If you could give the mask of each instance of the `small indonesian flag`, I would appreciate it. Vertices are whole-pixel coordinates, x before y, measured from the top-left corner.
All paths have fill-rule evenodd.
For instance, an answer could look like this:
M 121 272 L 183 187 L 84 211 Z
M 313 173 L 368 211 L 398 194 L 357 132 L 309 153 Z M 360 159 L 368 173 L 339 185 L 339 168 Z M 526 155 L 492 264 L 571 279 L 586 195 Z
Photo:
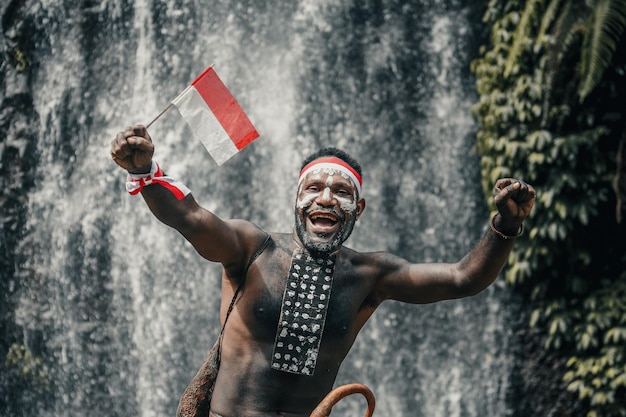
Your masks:
M 190 127 L 194 135 L 205 147 L 219 166 L 254 140 L 260 136 L 240 106 L 217 75 L 211 66 L 204 71 L 201 75 L 178 96 L 172 102 L 177 108 Z

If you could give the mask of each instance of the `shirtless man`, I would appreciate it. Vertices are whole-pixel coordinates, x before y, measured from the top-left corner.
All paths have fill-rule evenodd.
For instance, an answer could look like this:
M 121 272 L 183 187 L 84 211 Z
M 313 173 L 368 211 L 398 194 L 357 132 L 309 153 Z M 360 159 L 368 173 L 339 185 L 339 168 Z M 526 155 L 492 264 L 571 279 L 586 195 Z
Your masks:
M 189 241 L 200 255 L 223 266 L 221 313 L 222 323 L 238 284 L 245 276 L 245 285 L 229 317 L 222 340 L 221 363 L 210 407 L 211 417 L 307 417 L 333 387 L 340 365 L 350 349 L 359 331 L 380 304 L 387 299 L 416 304 L 472 296 L 487 288 L 497 277 L 534 203 L 535 192 L 532 186 L 513 179 L 499 179 L 495 185 L 494 200 L 498 210 L 482 238 L 470 252 L 456 263 L 415 264 L 386 252 L 359 253 L 343 245 L 365 208 L 365 201 L 361 197 L 361 169 L 357 162 L 341 151 L 331 148 L 306 159 L 300 174 L 294 209 L 295 225 L 292 233 L 268 233 L 244 220 L 224 220 L 198 205 L 186 187 L 174 179 L 164 176 L 157 164 L 152 162 L 154 147 L 144 126 L 133 126 L 116 135 L 111 144 L 112 159 L 129 172 L 127 188 L 131 194 L 141 193 L 149 208 L 160 221 L 176 229 Z M 265 248 L 245 272 L 249 261 L 265 242 Z

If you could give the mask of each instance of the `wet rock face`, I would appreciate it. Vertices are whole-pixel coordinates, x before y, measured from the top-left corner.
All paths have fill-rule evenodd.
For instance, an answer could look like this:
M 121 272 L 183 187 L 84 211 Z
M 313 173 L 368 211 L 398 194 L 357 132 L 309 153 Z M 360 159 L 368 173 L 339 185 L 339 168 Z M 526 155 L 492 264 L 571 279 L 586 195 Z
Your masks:
M 35 49 L 36 32 L 32 17 L 27 14 L 37 8 L 28 2 L 12 1 L 1 8 L 2 30 L 0 48 L 2 55 L 2 63 L 0 70 L 1 101 L 0 106 L 0 205 L 2 209 L 0 216 L 0 251 L 3 255 L 0 265 L 1 276 L 12 277 L 14 265 L 15 246 L 19 238 L 26 216 L 27 193 L 33 185 L 36 165 L 36 141 L 39 118 L 33 106 L 30 84 L 36 66 L 32 61 Z M 2 279 L 3 285 L 7 280 Z
M 28 1 L 12 1 L 0 6 L 0 12 L 2 32 L 0 36 L 0 122 L 0 293 L 2 297 L 0 304 L 0 329 L 3 335 L 0 339 L 0 363 L 5 363 L 5 355 L 19 343 L 22 337 L 22 332 L 15 319 L 15 305 L 18 301 L 20 281 L 16 276 L 20 262 L 18 248 L 23 235 L 28 211 L 28 192 L 33 188 L 37 162 L 36 147 L 39 117 L 33 106 L 31 90 L 31 82 L 35 67 L 33 60 L 37 35 L 33 21 L 27 14 L 38 9 Z M 10 369 L 4 368 L 3 372 L 7 381 L 0 384 L 0 408 L 11 414 L 25 407 L 20 401 L 10 400 L 15 397 L 11 391 L 28 389 L 21 384 L 22 374 L 12 374 Z
M 32 126 L 38 124 L 38 116 L 31 106 L 31 97 L 25 93 L 4 98 L 0 112 L 0 204 L 2 208 L 2 215 L 0 215 L 0 229 L 3 235 L 0 243 L 4 252 L 9 255 L 2 261 L 3 267 L 11 267 L 10 255 L 18 238 L 26 216 L 27 204 L 27 192 L 33 186 L 36 163 L 36 129 Z
M 0 106 L 0 203 L 3 208 L 0 220 L 4 234 L 2 241 L 3 246 L 14 240 L 23 223 L 25 195 L 33 184 L 36 161 L 36 141 L 39 118 L 33 107 L 31 84 L 36 64 L 33 60 L 37 36 L 33 18 L 29 13 L 36 12 L 37 8 L 29 2 L 12 1 L 1 9 L 2 15 L 2 40 L 0 46 L 4 62 L 0 68 L 0 79 L 2 95 Z

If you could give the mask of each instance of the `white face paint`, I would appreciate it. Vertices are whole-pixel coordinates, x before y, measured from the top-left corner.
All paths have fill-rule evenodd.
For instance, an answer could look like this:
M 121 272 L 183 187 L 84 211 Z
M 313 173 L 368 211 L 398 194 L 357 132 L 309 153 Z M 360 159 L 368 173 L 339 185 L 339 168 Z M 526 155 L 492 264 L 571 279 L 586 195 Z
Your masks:
M 327 176 L 326 183 L 326 187 L 323 191 L 323 196 L 322 196 L 324 200 L 330 200 L 331 198 L 331 189 L 333 182 L 334 178 L 334 174 L 330 174 Z
M 357 217 L 358 201 L 358 192 L 351 178 L 341 171 L 330 168 L 322 168 L 309 172 L 300 184 L 298 190 L 298 195 L 295 206 L 296 231 L 300 240 L 309 251 L 320 253 L 327 253 L 337 249 L 350 235 Z M 307 228 L 307 218 L 310 210 L 314 211 L 321 210 L 333 210 L 339 221 L 339 228 L 331 234 L 324 235 L 318 233 L 312 234 Z
M 350 177 L 341 171 L 330 168 L 320 168 L 309 173 L 306 177 L 312 179 L 325 173 L 327 176 L 324 189 L 319 191 L 322 193 L 322 198 L 327 201 L 332 198 L 336 199 L 342 211 L 348 214 L 352 214 L 356 211 L 358 198 L 357 191 Z M 296 208 L 301 209 L 310 206 L 319 195 L 319 193 L 302 194 L 302 185 L 307 182 L 306 178 L 300 185 L 298 191 L 298 198 L 296 204 Z M 335 175 L 339 175 L 344 179 L 350 182 L 352 186 L 352 191 L 351 195 L 338 193 L 333 193 L 332 188 L 335 181 Z
M 315 198 L 317 198 L 317 194 L 314 194 L 302 195 L 301 185 L 298 191 L 298 198 L 296 204 L 296 208 L 298 209 L 302 209 L 310 206 Z

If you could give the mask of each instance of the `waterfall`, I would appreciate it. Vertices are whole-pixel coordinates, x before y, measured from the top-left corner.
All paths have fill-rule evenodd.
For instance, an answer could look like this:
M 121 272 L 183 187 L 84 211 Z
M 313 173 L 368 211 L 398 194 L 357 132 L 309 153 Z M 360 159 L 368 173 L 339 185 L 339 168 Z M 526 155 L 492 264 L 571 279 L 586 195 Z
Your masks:
M 4 107 L 17 88 L 11 81 L 22 80 L 32 102 L 31 128 L 35 130 L 33 181 L 23 202 L 24 221 L 13 248 L 15 263 L 11 291 L 1 296 L 13 310 L 2 309 L 11 340 L 42 360 L 37 385 L 43 393 L 33 394 L 34 379 L 18 390 L 8 377 L 1 380 L 4 400 L 11 415 L 32 415 L 24 404 L 30 403 L 40 416 L 174 416 L 179 397 L 217 336 L 220 269 L 200 258 L 179 234 L 157 222 L 140 199 L 124 192 L 125 175 L 109 158 L 109 143 L 116 132 L 133 123 L 147 123 L 211 63 L 261 133 L 260 139 L 218 168 L 175 110 L 170 110 L 149 129 L 157 148 L 155 157 L 169 174 L 184 181 L 199 202 L 223 218 L 246 218 L 267 230 L 290 232 L 299 161 L 310 152 L 327 144 L 345 148 L 364 166 L 364 196 L 369 203 L 347 245 L 361 251 L 387 250 L 416 262 L 456 261 L 479 239 L 487 219 L 473 134 L 475 129 L 470 113 L 474 87 L 467 67 L 476 47 L 481 4 L 468 6 L 458 0 L 345 2 L 338 0 L 300 1 L 256 0 L 202 2 L 198 0 L 83 1 L 35 0 L 2 6 L 6 53 L 18 50 L 21 30 L 33 31 L 28 79 L 7 64 L 3 68 Z M 476 417 L 510 415 L 507 396 L 512 368 L 509 316 L 505 288 L 500 282 L 474 298 L 417 306 L 385 302 L 362 331 L 341 369 L 337 383 L 362 382 L 371 388 L 377 398 L 376 416 Z M 336 415 L 362 415 L 365 402 L 350 398 L 338 404 Z M 3 157 L 16 142 L 7 137 L 2 147 Z

